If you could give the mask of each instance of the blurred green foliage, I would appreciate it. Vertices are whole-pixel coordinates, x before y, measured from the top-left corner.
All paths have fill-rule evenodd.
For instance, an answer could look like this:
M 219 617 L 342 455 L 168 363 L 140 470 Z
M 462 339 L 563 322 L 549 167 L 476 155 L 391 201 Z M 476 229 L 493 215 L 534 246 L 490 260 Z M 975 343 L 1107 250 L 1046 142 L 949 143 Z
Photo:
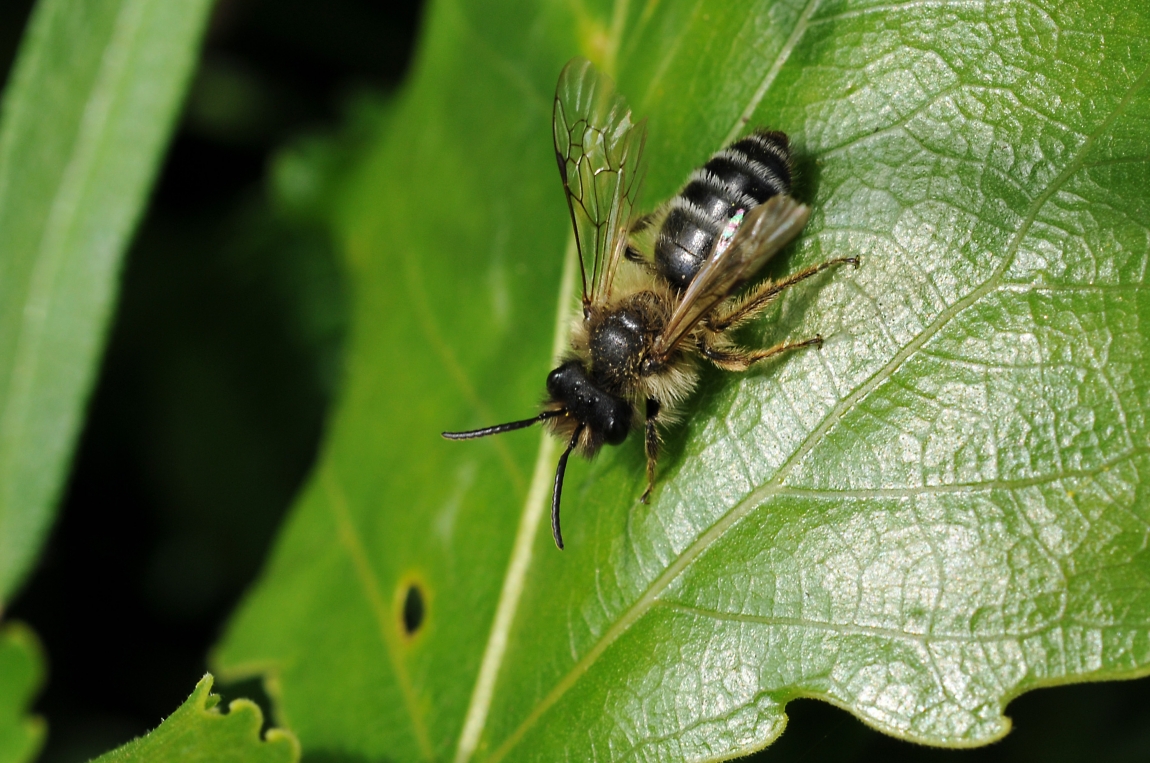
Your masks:
M 128 261 L 113 331 L 57 527 L 39 569 L 6 614 L 30 621 L 43 636 L 52 670 L 39 710 L 51 721 L 43 761 L 83 761 L 146 731 L 176 707 L 204 670 L 204 653 L 233 601 L 257 569 L 270 536 L 312 459 L 326 403 L 338 383 L 344 316 L 344 283 L 323 218 L 324 195 L 374 127 L 408 55 L 417 5 L 337 1 L 318 9 L 310 3 L 231 0 L 218 4 L 179 132 Z M 283 193 L 268 172 L 283 155 L 295 186 Z M 20 29 L 26 10 L 5 4 L 6 31 Z M 228 688 L 230 697 L 260 691 L 254 686 Z M 370 52 L 349 45 L 349 26 Z M 235 93 L 252 100 L 236 108 Z
M 0 116 L 0 607 L 4 607 L 36 556 L 53 515 L 114 302 L 119 265 L 166 146 L 195 59 L 210 6 L 208 0 L 171 3 L 128 0 L 99 3 L 47 0 L 38 4 L 5 91 Z
M 755 342 L 811 330 L 829 319 L 840 334 L 866 337 L 867 315 L 843 317 L 854 279 L 882 274 L 881 297 L 894 312 L 935 304 L 924 283 L 960 285 L 991 247 L 947 238 L 966 225 L 929 213 L 901 232 L 924 236 L 921 264 L 938 265 L 923 282 L 904 280 L 916 255 L 884 248 L 889 219 L 881 190 L 964 206 L 973 197 L 1024 201 L 1067 145 L 1044 134 L 986 143 L 979 126 L 1010 132 L 1012 110 L 973 113 L 989 96 L 960 101 L 961 120 L 937 111 L 953 92 L 932 90 L 933 54 L 950 52 L 965 96 L 1005 58 L 1046 75 L 1050 24 L 1009 2 L 869 25 L 875 10 L 768 2 L 733 8 L 677 3 L 601 7 L 437 4 L 416 77 L 398 100 L 386 94 L 406 56 L 411 10 L 385 24 L 370 4 L 238 1 L 220 3 L 175 147 L 128 263 L 121 305 L 58 531 L 36 576 L 13 609 L 43 633 L 54 672 L 40 709 L 51 725 L 44 761 L 82 761 L 156 725 L 203 671 L 201 656 L 238 593 L 260 566 L 267 542 L 312 462 L 328 403 L 346 377 L 350 387 L 333 427 L 325 470 L 305 495 L 268 578 L 222 656 L 233 672 L 270 676 L 276 712 L 305 738 L 305 761 L 397 760 L 413 735 L 404 713 L 426 714 L 425 745 L 451 757 L 470 694 L 528 483 L 549 479 L 552 465 L 529 435 L 467 451 L 434 440 L 441 428 L 523 415 L 539 396 L 549 354 L 567 223 L 549 150 L 549 99 L 558 67 L 576 51 L 613 63 L 637 111 L 653 118 L 648 206 L 673 192 L 685 173 L 722 142 L 766 58 L 785 59 L 753 120 L 789 129 L 800 147 L 801 195 L 822 209 L 802 247 L 772 270 L 779 273 L 865 240 L 866 272 L 828 280 L 803 294 L 819 306 L 809 313 L 793 302 L 747 337 Z M 630 505 L 641 479 L 641 456 L 633 443 L 590 466 L 574 466 L 568 496 L 569 551 L 559 556 L 539 532 L 526 603 L 497 681 L 493 712 L 513 717 L 545 689 L 537 663 L 567 660 L 550 637 L 615 605 L 603 575 L 618 570 L 612 543 L 657 537 Z M 1145 759 L 1150 702 L 1144 682 L 1056 688 L 1023 696 L 1010 709 L 1018 727 L 1003 743 L 962 754 L 915 746 L 876 733 L 839 709 L 806 700 L 788 705 L 789 729 L 761 759 L 906 760 Z M 771 391 L 801 382 L 812 360 L 796 359 L 740 379 L 709 373 L 686 426 L 672 432 L 655 517 L 688 518 L 692 485 L 731 500 L 690 468 L 716 471 L 745 459 L 726 443 L 766 432 L 781 409 Z M 1106 203 L 1088 186 L 1073 189 L 1100 221 L 1110 201 L 1138 224 L 1114 226 L 1119 246 L 1137 247 L 1146 209 L 1114 190 L 1146 178 L 1145 73 L 1102 148 L 1114 155 L 1088 167 Z M 1146 26 L 1139 7 L 1116 2 L 1086 17 L 1071 9 L 1056 18 L 1062 57 L 1091 54 L 1083 28 L 1094 22 L 1112 43 Z M 1073 199 L 1058 194 L 1053 218 L 1039 217 L 1043 247 L 1054 264 L 1084 237 L 1092 254 L 1116 251 L 1074 227 L 1083 218 Z M 1114 70 L 1091 64 L 1086 80 L 1074 79 L 1060 59 L 1046 91 L 1077 104 L 1070 81 L 1096 96 Z M 425 619 L 414 641 L 403 641 L 400 616 L 413 584 L 425 598 Z M 555 742 L 595 721 L 602 700 L 547 723 Z M 655 648 L 615 663 L 597 690 L 618 691 Z M 1101 361 L 1109 372 L 1145 348 L 1137 328 Z M 1131 306 L 1119 301 L 1081 345 L 1097 348 Z M 862 126 L 878 132 L 861 151 L 843 150 L 840 132 Z M 1018 151 L 1015 169 L 998 175 L 979 150 Z M 801 528 L 809 512 L 771 506 L 781 528 Z M 917 140 L 938 166 L 890 158 Z M 349 362 L 341 362 L 349 293 L 355 296 Z M 1011 230 L 1010 204 L 979 213 Z M 1139 596 L 1144 568 L 1134 559 L 1126 595 Z M 248 742 L 255 738 L 255 708 L 241 704 Z M 507 690 L 516 667 L 539 687 Z M 207 710 L 209 685 L 200 684 L 188 706 Z M 387 671 L 407 672 L 409 694 L 397 693 Z M 882 426 L 864 422 L 865 442 L 883 442 Z M 913 141 L 881 143 L 900 124 Z M 682 630 L 651 643 L 691 644 Z M 999 328 L 1006 311 L 971 324 Z M 253 679 L 228 693 L 260 693 Z M 871 337 L 869 353 L 881 354 L 885 339 Z M 931 107 L 899 110 L 918 96 Z M 1043 91 L 1010 86 L 1029 99 Z M 415 483 L 435 494 L 412 498 Z
M 17 623 L 8 623 L 0 629 L 0 763 L 11 763 L 32 760 L 43 744 L 46 729 L 43 718 L 26 716 L 26 708 L 43 681 L 42 655 L 35 637 L 28 629 Z

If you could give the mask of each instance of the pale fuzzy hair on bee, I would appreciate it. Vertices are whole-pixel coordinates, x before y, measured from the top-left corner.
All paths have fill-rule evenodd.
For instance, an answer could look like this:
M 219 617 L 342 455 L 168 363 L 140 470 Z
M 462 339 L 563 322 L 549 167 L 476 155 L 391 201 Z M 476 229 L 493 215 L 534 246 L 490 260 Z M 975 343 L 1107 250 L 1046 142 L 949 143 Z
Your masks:
M 572 417 L 563 415 L 546 420 L 543 424 L 545 430 L 562 440 L 569 441 L 581 423 Z M 583 427 L 578 443 L 575 447 L 578 452 L 585 454 L 595 449 L 594 434 L 590 428 Z M 551 411 L 559 411 L 564 409 L 563 404 L 556 401 L 544 400 L 544 410 Z
M 650 397 L 659 400 L 662 406 L 659 418 L 668 425 L 679 421 L 681 404 L 693 391 L 699 379 L 699 358 L 693 339 L 683 342 L 676 358 L 655 374 L 636 377 L 636 388 L 626 391 L 625 397 L 634 404 L 634 426 L 640 429 L 643 424 L 643 402 Z M 609 298 L 592 309 L 606 314 L 636 295 L 647 292 L 653 295 L 653 302 L 667 309 L 665 319 L 669 317 L 677 298 L 670 286 L 663 281 L 653 277 L 647 264 L 624 260 L 619 265 Z M 589 343 L 589 327 L 594 316 L 585 319 L 581 312 L 571 321 L 570 340 L 570 351 L 566 359 L 577 358 L 589 368 L 592 361 Z M 570 435 L 574 430 L 575 423 L 555 418 L 553 427 L 557 433 Z M 693 333 L 704 329 L 697 327 Z

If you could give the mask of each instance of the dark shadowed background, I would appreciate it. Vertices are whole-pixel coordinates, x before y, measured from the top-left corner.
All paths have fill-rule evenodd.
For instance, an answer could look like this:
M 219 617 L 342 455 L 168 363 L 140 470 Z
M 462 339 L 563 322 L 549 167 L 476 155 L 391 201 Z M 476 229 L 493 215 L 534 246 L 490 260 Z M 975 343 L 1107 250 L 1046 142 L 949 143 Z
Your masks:
M 205 655 L 241 593 L 256 574 L 275 529 L 313 461 L 326 410 L 337 386 L 345 299 L 334 249 L 322 224 L 322 199 L 313 181 L 338 163 L 405 73 L 419 14 L 419 3 L 363 0 L 222 0 L 216 8 L 187 106 L 125 266 L 120 302 L 59 519 L 37 571 L 9 613 L 32 624 L 48 654 L 49 683 L 36 708 L 50 723 L 44 761 L 83 761 L 146 731 L 181 704 L 206 668 Z M 32 2 L 8 0 L 0 11 L 0 64 L 6 74 Z M 252 695 L 259 686 L 224 687 L 225 696 Z
M 337 250 L 324 225 L 326 194 L 387 110 L 390 95 L 404 76 L 417 30 L 420 3 L 359 0 L 224 0 L 218 4 L 187 108 L 126 264 L 120 303 L 58 524 L 37 571 L 12 608 L 11 617 L 29 622 L 45 644 L 50 678 L 36 708 L 49 721 L 49 739 L 42 761 L 84 761 L 153 727 L 183 701 L 206 668 L 205 657 L 235 603 L 257 572 L 280 519 L 311 466 L 340 374 L 340 349 L 346 311 Z M 1150 755 L 1150 682 L 1140 681 L 1054 689 L 1027 695 L 1010 707 L 1018 729 L 999 745 L 970 752 L 934 751 L 885 738 L 824 703 L 802 700 L 791 705 L 789 730 L 760 760 L 900 760 L 1014 761 L 1023 759 L 1145 761 Z M 6 75 L 32 2 L 12 0 L 0 4 L 0 71 Z M 220 687 L 225 697 L 250 696 L 264 702 L 257 682 Z

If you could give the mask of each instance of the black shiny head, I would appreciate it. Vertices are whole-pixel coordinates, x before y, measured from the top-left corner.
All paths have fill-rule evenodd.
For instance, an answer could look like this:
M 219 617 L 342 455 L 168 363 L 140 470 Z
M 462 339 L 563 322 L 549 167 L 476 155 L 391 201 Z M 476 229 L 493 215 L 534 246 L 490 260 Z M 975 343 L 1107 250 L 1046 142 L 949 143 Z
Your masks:
M 562 550 L 563 544 L 560 522 L 560 506 L 563 483 L 568 457 L 586 430 L 590 435 L 590 446 L 593 450 L 604 444 L 616 445 L 623 442 L 630 431 L 633 413 L 631 405 L 624 399 L 606 392 L 592 380 L 579 360 L 569 360 L 548 374 L 547 389 L 552 401 L 563 405 L 563 410 L 577 423 L 570 440 L 557 465 L 552 496 L 552 527 L 555 544 Z M 618 327 L 620 335 L 614 339 L 622 342 L 622 346 L 614 348 L 618 353 L 626 353 L 626 327 Z M 604 341 L 609 344 L 614 340 L 605 336 Z
M 562 404 L 569 415 L 589 429 L 594 442 L 618 445 L 626 439 L 631 427 L 633 413 L 632 407 L 626 400 L 601 390 L 588 375 L 580 361 L 571 359 L 549 373 L 547 380 L 547 390 L 553 400 Z

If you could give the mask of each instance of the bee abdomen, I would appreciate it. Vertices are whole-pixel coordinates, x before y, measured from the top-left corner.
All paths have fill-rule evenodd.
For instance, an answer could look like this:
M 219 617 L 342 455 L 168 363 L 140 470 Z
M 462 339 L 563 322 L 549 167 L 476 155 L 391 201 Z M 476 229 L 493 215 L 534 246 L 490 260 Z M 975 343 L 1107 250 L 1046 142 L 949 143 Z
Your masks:
M 677 291 L 685 289 L 701 267 L 716 238 L 739 209 L 747 211 L 777 195 L 790 193 L 791 183 L 789 140 L 782 132 L 758 132 L 740 139 L 712 156 L 704 166 L 693 172 L 685 188 L 670 202 L 670 208 L 656 241 L 655 262 L 660 273 Z

